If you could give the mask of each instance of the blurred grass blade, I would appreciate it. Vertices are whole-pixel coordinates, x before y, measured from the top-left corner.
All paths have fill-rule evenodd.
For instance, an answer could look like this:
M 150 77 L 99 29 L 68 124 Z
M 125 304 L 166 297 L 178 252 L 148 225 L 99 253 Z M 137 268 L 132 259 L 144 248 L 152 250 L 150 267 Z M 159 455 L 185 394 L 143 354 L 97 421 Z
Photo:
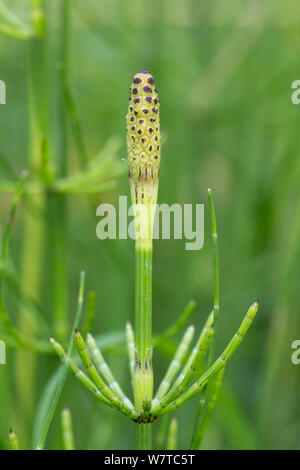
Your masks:
M 177 446 L 177 440 L 178 426 L 177 421 L 175 417 L 173 417 L 170 424 L 168 437 L 167 444 L 167 450 L 176 450 Z
M 194 311 L 196 306 L 196 302 L 192 299 L 187 305 L 182 313 L 174 324 L 170 327 L 163 333 L 160 335 L 155 337 L 153 341 L 154 345 L 154 346 L 158 346 L 163 342 L 171 338 L 177 334 L 183 327 L 188 321 L 190 317 Z
M 32 28 L 28 25 L 24 23 L 1 2 L 0 3 L 0 32 L 1 32 L 11 37 L 18 39 L 27 40 L 33 37 L 33 32 Z
M 49 408 L 45 423 L 44 424 L 41 435 L 38 441 L 36 448 L 41 450 L 43 449 L 48 432 L 50 426 L 58 403 L 63 390 L 64 385 L 67 377 L 68 369 L 64 367 L 60 375 L 60 378 L 56 393 Z M 82 270 L 80 277 L 79 293 L 78 297 L 77 306 L 77 310 L 74 321 L 68 348 L 68 356 L 71 356 L 73 348 L 75 331 L 78 327 L 82 312 L 84 292 L 85 278 L 85 274 Z
M 59 69 L 60 73 L 62 87 L 64 99 L 69 120 L 73 133 L 74 140 L 76 145 L 79 157 L 80 163 L 82 168 L 84 168 L 88 161 L 88 156 L 85 144 L 81 127 L 79 120 L 76 106 L 67 78 L 66 70 L 64 65 L 60 65 Z
M 87 303 L 87 310 L 86 317 L 83 330 L 83 338 L 86 339 L 87 333 L 92 331 L 93 329 L 94 321 L 95 317 L 96 301 L 96 292 L 91 290 L 88 294 Z
M 204 411 L 203 417 L 200 409 L 197 417 L 195 425 L 192 439 L 190 449 L 194 449 L 196 450 L 200 449 L 201 444 L 204 436 L 212 414 L 218 397 L 223 378 L 224 373 L 225 371 L 225 367 L 219 371 L 216 377 L 216 379 L 212 384 L 210 394 L 210 398 Z
M 8 253 L 12 229 L 18 204 L 23 191 L 24 182 L 28 172 L 24 171 L 18 183 L 13 199 L 7 220 L 5 226 L 2 238 L 0 260 L 0 321 L 8 334 L 13 340 L 17 346 L 37 352 L 49 353 L 51 350 L 47 342 L 23 337 L 14 326 L 9 317 L 4 302 L 4 297 L 3 290 L 6 277 L 6 269 Z

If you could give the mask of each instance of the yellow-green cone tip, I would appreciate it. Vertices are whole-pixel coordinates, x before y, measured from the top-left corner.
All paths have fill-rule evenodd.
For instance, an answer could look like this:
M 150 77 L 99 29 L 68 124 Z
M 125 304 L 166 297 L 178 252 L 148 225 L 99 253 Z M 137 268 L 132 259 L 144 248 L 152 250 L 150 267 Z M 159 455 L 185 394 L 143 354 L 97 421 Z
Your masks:
M 138 72 L 133 78 L 132 84 L 130 88 L 130 93 L 128 113 L 126 117 L 127 125 L 127 144 L 129 171 L 130 182 L 133 186 L 136 202 L 150 201 L 155 203 L 157 198 L 157 189 L 159 176 L 161 139 L 160 134 L 159 105 L 159 101 L 154 78 L 147 70 L 143 69 Z

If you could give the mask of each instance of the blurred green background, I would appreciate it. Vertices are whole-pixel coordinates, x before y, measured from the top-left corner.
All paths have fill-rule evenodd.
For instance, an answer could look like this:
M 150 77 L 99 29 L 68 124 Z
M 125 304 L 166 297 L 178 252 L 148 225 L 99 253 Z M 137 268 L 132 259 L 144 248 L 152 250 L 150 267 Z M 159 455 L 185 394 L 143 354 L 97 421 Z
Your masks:
M 152 0 L 49 0 L 44 2 L 46 25 L 45 37 L 23 39 L 0 34 L 0 78 L 7 84 L 7 104 L 0 106 L 1 227 L 4 228 L 12 198 L 12 182 L 16 182 L 24 168 L 30 171 L 27 184 L 42 181 L 44 190 L 28 191 L 21 200 L 12 234 L 4 293 L 7 310 L 20 334 L 45 340 L 52 334 L 66 343 L 75 313 L 80 269 L 86 272 L 86 292 L 96 291 L 96 314 L 92 332 L 101 337 L 107 357 L 119 379 L 130 394 L 130 384 L 122 333 L 127 319 L 133 320 L 134 246 L 131 240 L 100 241 L 96 237 L 96 206 L 104 201 L 117 203 L 119 195 L 129 195 L 127 174 L 125 124 L 130 83 L 135 72 L 145 67 L 154 75 L 160 96 L 163 139 L 159 202 L 205 203 L 205 247 L 199 251 L 185 251 L 183 240 L 156 241 L 154 245 L 153 296 L 153 329 L 160 333 L 173 323 L 191 297 L 198 302 L 192 320 L 197 328 L 201 327 L 213 303 L 212 251 L 206 189 L 212 186 L 216 206 L 220 248 L 221 300 L 220 325 L 217 349 L 219 353 L 235 331 L 248 307 L 258 297 L 260 301 L 259 313 L 243 344 L 227 368 L 220 396 L 203 444 L 207 449 L 294 449 L 300 447 L 300 367 L 291 363 L 291 343 L 300 337 L 299 301 L 300 261 L 299 135 L 300 107 L 291 103 L 291 83 L 300 78 L 299 49 L 300 6 L 298 0 L 241 0 Z M 7 347 L 7 364 L 0 366 L 0 448 L 8 448 L 8 427 L 13 426 L 23 447 L 33 447 L 39 432 L 46 394 L 59 364 L 57 356 L 31 353 L 13 343 Z M 46 442 L 47 449 L 61 448 L 60 409 L 67 405 L 73 415 L 76 448 L 134 448 L 134 425 L 115 413 L 95 404 L 91 396 L 69 376 Z M 102 149 L 103 158 L 114 157 L 99 178 L 99 189 L 87 194 L 90 183 L 59 194 L 46 187 L 53 171 L 58 179 L 84 170 Z M 32 11 L 39 34 L 39 1 L 9 0 L 1 2 L 25 24 L 32 24 Z M 179 448 L 186 449 L 191 435 L 198 399 L 176 411 L 179 422 Z M 156 385 L 164 372 L 170 357 L 161 351 L 154 351 Z M 155 435 L 159 434 L 159 423 L 154 425 Z M 0 338 L 7 338 L 1 325 Z

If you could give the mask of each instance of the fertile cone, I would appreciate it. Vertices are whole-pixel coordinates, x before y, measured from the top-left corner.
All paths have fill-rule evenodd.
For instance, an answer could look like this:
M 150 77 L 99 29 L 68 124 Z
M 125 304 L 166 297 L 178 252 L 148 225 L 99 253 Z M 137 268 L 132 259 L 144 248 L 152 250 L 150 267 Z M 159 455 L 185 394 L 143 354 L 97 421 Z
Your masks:
M 159 177 L 161 139 L 160 135 L 159 106 L 159 101 L 153 76 L 147 70 L 141 70 L 134 76 L 132 85 L 130 88 L 130 93 L 128 113 L 126 117 L 127 125 L 127 145 L 129 169 L 129 175 L 131 186 L 133 203 L 156 203 Z

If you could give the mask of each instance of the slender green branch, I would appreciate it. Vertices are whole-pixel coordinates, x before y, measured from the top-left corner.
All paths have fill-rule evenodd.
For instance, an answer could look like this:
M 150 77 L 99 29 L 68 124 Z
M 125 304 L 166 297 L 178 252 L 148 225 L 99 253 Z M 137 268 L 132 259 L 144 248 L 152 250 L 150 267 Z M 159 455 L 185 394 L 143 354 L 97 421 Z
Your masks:
M 112 408 L 114 408 L 110 401 L 105 398 L 93 382 L 93 381 L 88 378 L 75 363 L 67 354 L 61 345 L 52 338 L 50 338 L 50 342 L 54 350 L 64 364 L 66 369 L 70 371 L 75 378 L 100 401 L 104 404 Z
M 168 391 L 174 378 L 182 366 L 183 363 L 193 338 L 195 329 L 192 324 L 186 331 L 179 345 L 172 361 L 171 362 L 163 379 L 159 386 L 158 390 L 152 403 L 152 414 L 156 412 L 156 409 L 160 407 L 160 403 L 163 396 L 164 397 Z
M 185 403 L 202 390 L 211 378 L 215 376 L 219 370 L 223 368 L 241 343 L 257 312 L 258 308 L 258 300 L 252 304 L 244 318 L 237 332 L 231 340 L 223 352 L 208 370 L 181 396 L 176 400 L 169 404 L 164 406 L 163 402 L 161 403 L 161 407 L 157 412 L 154 417 L 173 411 L 177 408 Z
M 214 329 L 213 326 L 213 311 L 209 316 L 204 327 L 194 348 L 185 366 L 175 382 L 172 388 L 166 397 L 162 401 L 161 406 L 165 406 L 173 401 L 184 392 L 188 385 L 196 378 L 199 373 L 201 363 L 207 351 L 211 341 L 213 334 Z
M 75 330 L 75 340 L 76 346 L 82 362 L 85 368 L 87 373 L 93 382 L 106 399 L 110 401 L 114 408 L 123 414 L 132 418 L 133 419 L 137 419 L 137 414 L 135 410 L 122 400 L 119 399 L 113 392 L 105 383 L 98 373 L 88 354 L 84 341 L 78 330 Z
M 99 347 L 97 345 L 92 335 L 89 332 L 87 335 L 87 344 L 92 356 L 94 362 L 98 370 L 103 376 L 107 383 L 109 387 L 114 393 L 115 395 L 123 401 L 126 406 L 132 410 L 134 409 L 134 407 L 130 400 L 127 397 L 118 382 L 115 378 L 104 358 Z

